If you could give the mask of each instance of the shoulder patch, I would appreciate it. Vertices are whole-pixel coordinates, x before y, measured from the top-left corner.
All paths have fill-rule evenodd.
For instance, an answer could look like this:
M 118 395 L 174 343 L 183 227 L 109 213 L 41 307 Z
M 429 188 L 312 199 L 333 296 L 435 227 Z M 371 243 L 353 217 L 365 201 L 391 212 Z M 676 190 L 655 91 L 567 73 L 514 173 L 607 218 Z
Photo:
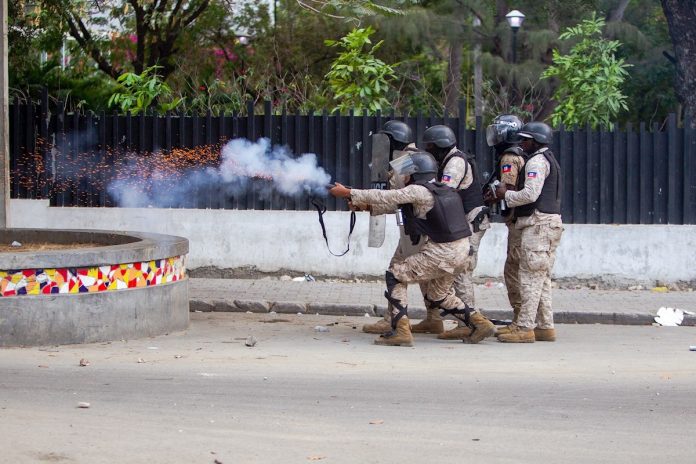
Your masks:
M 531 171 L 527 173 L 527 177 L 530 178 L 536 178 L 537 176 L 537 172 Z
M 502 166 L 502 172 L 505 173 L 510 172 L 512 168 L 513 167 L 509 164 L 506 164 Z
M 441 181 L 442 182 L 450 182 L 451 180 L 451 176 L 446 174 L 442 176 Z

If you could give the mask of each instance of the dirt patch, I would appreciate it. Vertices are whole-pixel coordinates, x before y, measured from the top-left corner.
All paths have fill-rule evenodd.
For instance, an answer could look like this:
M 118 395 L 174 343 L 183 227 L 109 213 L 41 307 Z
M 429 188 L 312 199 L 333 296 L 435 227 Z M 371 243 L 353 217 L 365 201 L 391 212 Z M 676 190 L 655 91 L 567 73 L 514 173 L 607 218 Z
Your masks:
M 14 247 L 9 245 L 3 244 L 0 245 L 0 253 L 15 253 L 30 252 L 45 251 L 64 250 L 95 247 L 104 246 L 104 245 L 93 243 L 83 243 L 59 244 L 44 242 L 46 243 L 24 243 L 20 246 Z

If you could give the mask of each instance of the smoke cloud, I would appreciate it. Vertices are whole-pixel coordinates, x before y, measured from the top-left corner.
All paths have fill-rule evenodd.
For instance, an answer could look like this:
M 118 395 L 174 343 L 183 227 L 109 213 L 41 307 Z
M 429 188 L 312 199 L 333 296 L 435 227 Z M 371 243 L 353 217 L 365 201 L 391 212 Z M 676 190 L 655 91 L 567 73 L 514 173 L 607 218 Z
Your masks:
M 327 196 L 325 185 L 331 181 L 331 176 L 322 168 L 318 166 L 317 155 L 310 153 L 296 157 L 285 147 L 271 147 L 269 139 L 260 139 L 255 143 L 245 139 L 233 139 L 222 147 L 218 164 L 211 166 L 194 166 L 181 170 L 171 170 L 169 162 L 160 167 L 154 158 L 146 169 L 142 161 L 121 167 L 121 175 L 108 185 L 108 193 L 121 207 L 175 207 L 200 204 L 201 199 L 225 196 L 238 197 L 245 194 L 253 188 L 254 194 L 263 199 L 269 199 L 274 193 L 287 197 L 297 197 L 305 194 Z M 210 159 L 210 148 L 204 158 Z

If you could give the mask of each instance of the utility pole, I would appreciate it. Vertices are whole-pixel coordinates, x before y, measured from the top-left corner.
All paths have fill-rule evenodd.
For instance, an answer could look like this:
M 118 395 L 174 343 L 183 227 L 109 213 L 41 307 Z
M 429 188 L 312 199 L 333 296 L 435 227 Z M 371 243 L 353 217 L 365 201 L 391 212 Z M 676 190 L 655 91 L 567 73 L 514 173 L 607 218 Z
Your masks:
M 474 65 L 474 93 L 475 113 L 475 117 L 481 117 L 483 114 L 482 81 L 481 50 L 481 40 L 475 30 L 474 33 L 474 59 L 473 57 Z M 474 17 L 473 22 L 473 27 L 477 28 L 481 26 L 481 21 L 478 17 Z
M 0 11 L 0 124 L 0 168 L 2 171 L 2 180 L 0 183 L 0 228 L 7 228 L 9 221 L 9 193 L 10 187 L 9 164 L 9 137 L 8 104 L 9 100 L 8 85 L 8 27 L 7 23 L 8 9 L 8 0 L 0 0 L 2 4 Z

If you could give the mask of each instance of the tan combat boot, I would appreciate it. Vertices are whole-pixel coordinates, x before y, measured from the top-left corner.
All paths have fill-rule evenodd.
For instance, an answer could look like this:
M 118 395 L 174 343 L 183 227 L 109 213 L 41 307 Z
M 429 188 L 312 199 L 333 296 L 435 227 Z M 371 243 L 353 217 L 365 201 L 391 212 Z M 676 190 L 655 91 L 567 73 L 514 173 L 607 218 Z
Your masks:
M 538 341 L 554 342 L 556 339 L 555 329 L 551 328 L 552 329 L 543 329 L 535 328 L 534 331 L 535 340 Z
M 444 330 L 444 325 L 438 309 L 428 308 L 426 318 L 417 324 L 411 326 L 411 332 L 414 333 L 443 334 Z
M 515 325 L 510 325 L 510 329 L 507 333 L 499 334 L 497 339 L 501 342 L 510 343 L 531 343 L 535 342 L 535 332 L 531 329 L 523 329 Z
M 488 337 L 495 335 L 495 328 L 494 324 L 479 312 L 477 311 L 471 313 L 469 319 L 470 323 L 474 326 L 474 329 L 469 336 L 463 339 L 464 343 L 476 344 Z
M 366 333 L 377 334 L 382 334 L 391 331 L 391 321 L 384 318 L 379 321 L 375 323 L 371 324 L 366 324 L 362 326 L 362 331 Z
M 439 334 L 437 337 L 438 339 L 449 340 L 462 340 L 467 337 L 471 334 L 471 329 L 463 325 Z
M 405 316 L 398 320 L 396 328 L 394 332 L 390 334 L 385 334 L 374 340 L 374 344 L 378 345 L 395 346 L 404 346 L 409 347 L 413 346 L 413 339 L 410 328 L 410 324 L 407 317 Z
M 515 309 L 514 311 L 513 309 L 513 315 L 512 324 L 499 328 L 497 328 L 496 335 L 500 335 L 502 334 L 509 333 L 511 329 L 511 327 L 515 325 L 518 319 L 519 313 L 519 309 Z

